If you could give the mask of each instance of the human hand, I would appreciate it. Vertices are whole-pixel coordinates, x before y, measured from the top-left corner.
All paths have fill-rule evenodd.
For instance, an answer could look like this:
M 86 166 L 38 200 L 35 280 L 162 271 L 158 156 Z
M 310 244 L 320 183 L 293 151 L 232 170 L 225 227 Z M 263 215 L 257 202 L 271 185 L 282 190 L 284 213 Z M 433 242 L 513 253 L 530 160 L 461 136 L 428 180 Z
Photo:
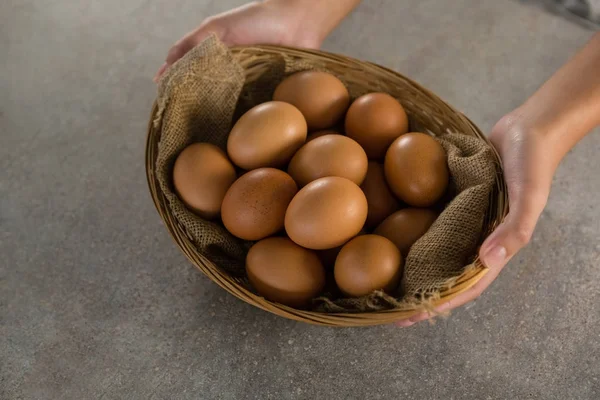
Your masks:
M 155 83 L 165 71 L 173 64 L 212 33 L 216 34 L 222 42 L 229 46 L 239 45 L 272 44 L 315 49 L 320 47 L 322 42 L 329 32 L 324 25 L 320 25 L 315 21 L 311 23 L 311 18 L 307 15 L 309 11 L 304 3 L 291 0 L 269 0 L 261 2 L 256 1 L 208 18 L 203 21 L 198 28 L 188 33 L 169 50 L 165 63 L 159 69 L 154 79 Z
M 501 119 L 492 130 L 490 140 L 498 151 L 503 162 L 504 176 L 507 184 L 510 208 L 509 213 L 505 219 L 485 241 L 479 251 L 480 258 L 489 271 L 471 288 L 436 308 L 436 313 L 444 313 L 461 306 L 477 298 L 492 282 L 511 258 L 529 242 L 540 215 L 544 208 L 549 194 L 553 175 L 558 161 L 550 155 L 547 142 L 541 133 L 528 126 L 525 118 L 517 111 Z M 432 316 L 426 312 L 396 323 L 399 327 L 407 327 Z
M 596 33 L 586 45 L 530 97 L 523 105 L 500 120 L 493 129 L 490 138 L 502 158 L 510 205 L 510 210 L 505 220 L 484 242 L 478 254 L 489 271 L 470 289 L 438 307 L 435 313 L 443 313 L 460 306 L 478 297 L 491 283 L 510 259 L 529 242 L 539 217 L 547 202 L 553 176 L 561 160 L 575 144 L 600 124 L 600 76 L 597 69 L 600 64 L 600 33 Z M 396 323 L 400 326 L 408 326 L 431 317 L 428 313 L 423 313 Z

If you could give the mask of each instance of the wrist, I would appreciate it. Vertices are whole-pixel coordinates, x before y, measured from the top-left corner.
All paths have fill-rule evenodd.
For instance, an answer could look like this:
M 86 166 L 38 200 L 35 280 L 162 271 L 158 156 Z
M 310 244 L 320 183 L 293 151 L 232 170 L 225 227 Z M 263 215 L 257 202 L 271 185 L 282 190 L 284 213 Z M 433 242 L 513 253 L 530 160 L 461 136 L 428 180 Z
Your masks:
M 597 70 L 600 63 L 600 34 L 596 34 L 589 43 L 535 92 L 516 112 L 520 114 L 523 122 L 540 132 L 549 141 L 562 153 L 566 154 L 581 138 L 600 125 L 600 76 Z
M 556 101 L 552 98 L 544 98 L 534 95 L 521 106 L 511 113 L 516 121 L 513 123 L 531 135 L 536 135 L 544 145 L 550 156 L 555 159 L 557 164 L 577 142 L 581 138 L 591 129 L 587 124 L 588 122 L 581 114 L 581 107 L 577 107 L 569 104 L 565 104 L 561 101 Z
M 535 152 L 545 159 L 546 166 L 549 170 L 554 171 L 571 147 L 564 138 L 565 130 L 565 124 L 568 124 L 568 119 L 559 113 L 552 115 L 542 112 L 537 108 L 526 103 L 507 114 L 497 124 L 491 134 L 496 134 L 495 143 L 500 144 L 507 147 L 515 145 L 515 142 L 519 142 L 523 145 L 535 147 L 529 150 Z

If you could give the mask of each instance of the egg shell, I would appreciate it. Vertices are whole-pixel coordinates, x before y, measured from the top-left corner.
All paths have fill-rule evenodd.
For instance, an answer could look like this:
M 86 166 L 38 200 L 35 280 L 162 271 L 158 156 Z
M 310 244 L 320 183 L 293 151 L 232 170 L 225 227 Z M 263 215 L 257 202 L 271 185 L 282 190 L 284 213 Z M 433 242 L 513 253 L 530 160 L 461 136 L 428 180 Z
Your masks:
M 386 179 L 389 186 L 395 195 L 408 204 L 415 207 L 429 207 L 433 205 L 444 195 L 449 183 L 449 172 L 445 150 L 434 138 L 424 133 L 412 132 L 401 136 L 393 142 L 386 153 L 384 167 Z
M 359 97 L 351 105 L 346 115 L 345 122 L 345 127 L 346 135 L 356 140 L 365 150 L 370 159 L 381 160 L 385 155 L 386 151 L 393 141 L 401 135 L 407 133 L 408 129 L 408 117 L 402 105 L 393 97 L 386 93 L 370 93 Z
M 389 188 L 385 178 L 383 165 L 375 161 L 369 161 L 367 174 L 361 186 L 361 188 L 365 194 L 368 204 L 368 214 L 366 222 L 366 227 L 370 229 L 374 228 L 382 222 L 387 217 L 398 209 L 400 204 Z
M 274 91 L 273 100 L 287 102 L 294 105 L 303 113 L 310 131 L 325 129 L 332 127 L 343 117 L 350 103 L 350 97 L 347 88 L 337 77 L 329 73 L 317 71 L 301 71 L 293 74 L 283 80 Z
M 341 245 L 360 232 L 366 220 L 367 214 L 367 201 L 361 189 L 353 182 L 345 178 L 337 177 L 325 177 L 313 181 L 299 191 L 290 203 L 285 216 L 285 228 L 288 235 L 295 243 L 310 249 L 321 250 L 333 248 Z
M 323 291 L 326 282 L 325 271 L 318 257 L 315 252 L 304 248 L 296 244 L 286 237 L 271 237 L 258 242 L 251 247 L 246 257 L 246 270 L 250 282 L 260 295 L 269 300 L 297 308 L 304 308 L 309 304 L 310 300 Z
M 341 134 L 340 132 L 333 130 L 320 130 L 308 134 L 307 136 L 306 143 L 310 142 L 310 141 L 319 137 L 331 134 Z
M 334 248 L 322 250 L 318 250 L 317 253 L 323 265 L 327 269 L 333 269 L 337 256 L 342 249 L 343 245 L 341 245 Z M 365 230 L 361 230 L 357 236 L 366 234 Z M 353 238 L 349 239 L 352 240 Z
M 344 245 L 337 257 L 334 269 L 335 280 L 339 288 L 348 297 L 359 297 L 368 295 L 376 290 L 383 290 L 392 294 L 398 286 L 402 275 L 403 259 L 399 250 L 391 241 L 381 236 L 371 234 L 356 237 Z
M 394 213 L 389 216 L 375 229 L 374 233 L 385 237 L 392 241 L 399 249 L 404 257 L 407 256 L 412 245 L 426 233 L 437 218 L 438 214 L 432 210 L 419 208 L 405 208 Z
M 345 136 L 337 134 L 329 134 L 312 140 L 301 147 L 293 157 L 288 167 L 288 172 L 297 183 L 301 187 L 319 178 L 330 176 L 343 177 L 349 179 L 358 185 L 362 183 L 367 173 L 368 159 L 365 152 L 357 142 Z
M 214 145 L 206 143 L 195 143 L 186 147 L 178 156 L 174 164 L 173 175 L 173 183 L 177 194 L 190 210 L 202 217 L 208 219 L 213 219 L 219 216 L 223 199 L 227 191 L 236 179 L 237 175 L 234 167 L 223 150 Z
M 239 167 L 246 170 L 250 170 L 263 167 L 283 167 L 301 146 L 305 143 L 307 135 L 307 125 L 302 113 L 295 107 L 288 103 L 272 101 L 257 105 L 245 113 L 234 125 L 229 135 L 227 143 L 227 152 L 232 161 Z
M 222 221 L 227 230 L 235 236 L 245 240 L 259 240 L 276 233 L 284 227 L 285 213 L 290 202 L 297 192 L 297 186 L 293 179 L 285 172 L 272 168 L 261 168 L 246 173 L 233 183 L 225 195 L 222 206 Z

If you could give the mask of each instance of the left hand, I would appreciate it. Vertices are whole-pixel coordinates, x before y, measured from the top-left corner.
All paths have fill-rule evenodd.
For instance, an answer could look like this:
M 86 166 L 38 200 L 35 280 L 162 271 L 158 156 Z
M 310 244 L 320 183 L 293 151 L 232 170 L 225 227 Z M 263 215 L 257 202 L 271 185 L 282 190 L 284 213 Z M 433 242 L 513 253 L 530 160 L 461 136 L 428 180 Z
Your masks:
M 474 286 L 452 299 L 436 308 L 436 313 L 444 313 L 476 299 L 494 280 L 510 259 L 529 242 L 540 215 L 545 207 L 555 169 L 555 162 L 548 154 L 546 142 L 541 133 L 527 126 L 524 118 L 515 112 L 499 121 L 493 129 L 489 138 L 502 157 L 505 178 L 508 188 L 510 210 L 505 220 L 485 241 L 479 251 L 480 260 L 490 269 Z M 426 312 L 395 323 L 399 326 L 406 327 L 433 316 Z
M 320 47 L 321 43 L 328 32 L 320 28 L 308 28 L 323 25 L 313 21 L 315 16 L 309 8 L 304 8 L 302 3 L 286 0 L 269 0 L 265 1 L 254 1 L 236 8 L 205 19 L 196 29 L 190 32 L 172 46 L 168 53 L 165 61 L 156 74 L 153 81 L 157 82 L 168 68 L 212 33 L 216 34 L 223 43 L 229 46 L 242 45 L 273 44 L 315 49 Z

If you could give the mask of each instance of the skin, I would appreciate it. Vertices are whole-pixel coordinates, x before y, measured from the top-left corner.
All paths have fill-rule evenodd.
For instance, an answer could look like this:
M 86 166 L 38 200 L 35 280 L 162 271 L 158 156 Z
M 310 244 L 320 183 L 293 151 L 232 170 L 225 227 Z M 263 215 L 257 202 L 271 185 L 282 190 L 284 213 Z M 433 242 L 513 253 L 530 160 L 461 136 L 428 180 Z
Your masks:
M 239 7 L 205 19 L 197 28 L 187 34 L 173 45 L 169 51 L 164 63 L 159 69 L 154 79 L 155 83 L 168 67 L 205 39 L 209 34 L 214 32 L 222 42 L 230 46 L 237 45 L 272 44 L 314 49 L 318 49 L 323 41 L 336 26 L 359 4 L 361 0 L 266 0 L 251 2 Z
M 506 220 L 486 239 L 480 250 L 480 257 L 489 270 L 485 276 L 469 290 L 436 308 L 436 313 L 445 313 L 477 298 L 491 284 L 511 258 L 529 242 L 549 196 L 553 176 L 560 162 L 576 143 L 600 124 L 600 33 L 596 33 L 580 51 L 519 107 L 501 118 L 491 131 L 490 139 L 501 155 L 511 208 Z M 166 69 L 213 32 L 228 45 L 274 44 L 317 49 L 333 29 L 359 4 L 361 0 L 267 0 L 260 2 L 254 2 L 206 19 L 199 27 L 186 35 L 170 49 L 165 62 L 156 75 L 156 82 Z M 430 313 L 422 313 L 411 318 L 397 322 L 398 326 L 405 327 L 432 317 Z

